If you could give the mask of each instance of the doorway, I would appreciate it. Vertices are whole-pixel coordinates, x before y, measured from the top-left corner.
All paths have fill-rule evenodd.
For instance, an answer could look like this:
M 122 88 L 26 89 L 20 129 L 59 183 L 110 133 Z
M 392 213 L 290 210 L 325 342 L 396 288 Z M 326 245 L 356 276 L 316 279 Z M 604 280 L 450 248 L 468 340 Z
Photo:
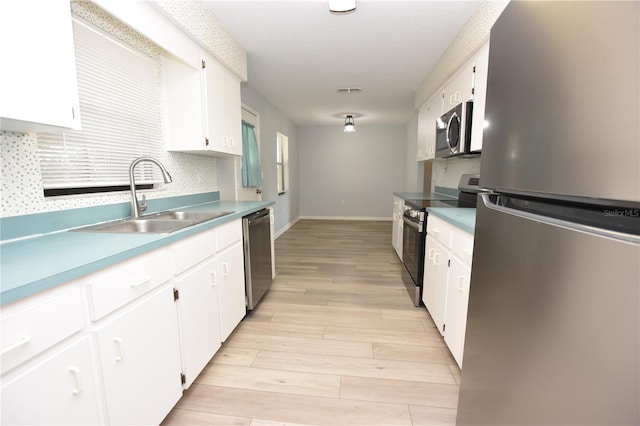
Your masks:
M 241 164 L 236 169 L 237 177 L 236 175 L 237 189 L 237 199 L 241 201 L 262 201 L 262 187 L 242 187 L 242 174 L 241 159 L 237 159 L 236 161 Z M 263 156 L 261 150 L 259 120 L 259 114 L 251 108 L 243 104 L 241 109 L 242 115 L 242 120 L 254 126 L 261 163 Z

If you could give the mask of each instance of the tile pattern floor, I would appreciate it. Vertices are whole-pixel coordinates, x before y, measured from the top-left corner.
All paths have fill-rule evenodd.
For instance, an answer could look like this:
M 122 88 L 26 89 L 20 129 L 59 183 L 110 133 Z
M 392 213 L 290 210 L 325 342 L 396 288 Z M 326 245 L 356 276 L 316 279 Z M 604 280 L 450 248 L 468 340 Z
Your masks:
M 276 240 L 276 277 L 272 288 L 255 310 L 248 314 L 164 421 L 166 425 L 189 424 L 267 426 L 280 425 L 454 425 L 458 398 L 460 372 L 426 310 L 413 306 L 400 278 L 402 265 L 391 246 L 391 222 L 301 220 Z

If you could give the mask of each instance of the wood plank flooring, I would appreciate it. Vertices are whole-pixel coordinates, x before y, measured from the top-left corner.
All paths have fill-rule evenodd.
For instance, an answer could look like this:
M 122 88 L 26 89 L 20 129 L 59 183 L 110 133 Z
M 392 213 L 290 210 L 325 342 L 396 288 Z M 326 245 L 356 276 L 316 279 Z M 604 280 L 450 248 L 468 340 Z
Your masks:
M 400 277 L 402 265 L 391 246 L 391 222 L 300 220 L 276 241 L 276 277 L 272 288 L 254 311 L 249 313 L 165 420 L 164 425 L 194 424 L 270 426 L 279 425 L 454 425 L 458 398 L 460 372 L 426 310 L 414 307 Z

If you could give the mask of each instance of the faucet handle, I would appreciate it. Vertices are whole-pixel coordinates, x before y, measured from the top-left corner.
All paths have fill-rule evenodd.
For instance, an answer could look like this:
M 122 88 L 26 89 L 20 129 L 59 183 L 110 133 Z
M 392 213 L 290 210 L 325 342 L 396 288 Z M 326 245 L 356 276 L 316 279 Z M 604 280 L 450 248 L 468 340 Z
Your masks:
M 143 193 L 142 198 L 139 202 L 138 200 L 139 210 L 142 211 L 146 211 L 147 209 L 146 197 Z

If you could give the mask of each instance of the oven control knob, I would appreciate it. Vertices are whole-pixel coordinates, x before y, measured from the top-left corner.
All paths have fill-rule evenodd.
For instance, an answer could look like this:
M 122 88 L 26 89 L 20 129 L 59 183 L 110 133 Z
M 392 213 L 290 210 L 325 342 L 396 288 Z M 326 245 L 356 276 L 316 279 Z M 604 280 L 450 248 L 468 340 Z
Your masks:
M 410 211 L 410 215 L 412 218 L 416 218 L 418 216 L 418 212 L 416 210 L 412 210 Z

